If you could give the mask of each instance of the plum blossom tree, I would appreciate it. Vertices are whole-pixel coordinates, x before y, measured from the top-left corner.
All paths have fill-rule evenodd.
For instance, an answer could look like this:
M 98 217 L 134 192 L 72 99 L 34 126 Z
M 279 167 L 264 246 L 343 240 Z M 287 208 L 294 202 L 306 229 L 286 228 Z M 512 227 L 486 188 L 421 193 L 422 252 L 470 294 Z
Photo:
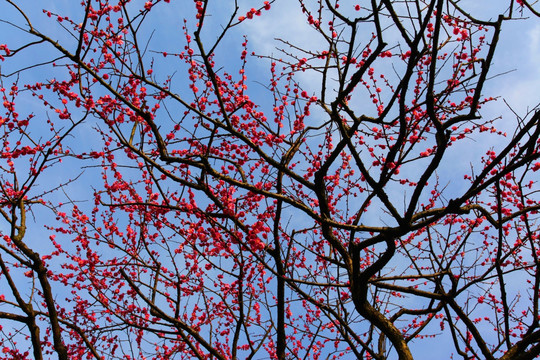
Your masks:
M 84 0 L 65 9 L 39 11 L 14 0 L 2 0 L 4 39 L 0 51 L 3 110 L 0 121 L 2 148 L 0 168 L 0 359 L 398 359 L 427 358 L 424 350 L 437 347 L 439 358 L 488 359 L 533 359 L 540 356 L 539 296 L 540 292 L 538 171 L 540 167 L 540 114 L 535 107 L 522 116 L 507 111 L 504 131 L 497 119 L 481 117 L 495 99 L 484 93 L 505 21 L 540 15 L 531 1 L 498 0 L 501 12 L 493 16 L 456 0 L 288 1 L 176 1 Z M 263 21 L 274 21 L 279 7 L 296 8 L 304 24 L 290 24 L 289 32 L 306 31 L 310 42 L 298 44 L 290 37 L 277 40 L 277 49 L 265 53 L 253 29 Z M 53 8 L 53 2 L 40 2 L 40 6 Z

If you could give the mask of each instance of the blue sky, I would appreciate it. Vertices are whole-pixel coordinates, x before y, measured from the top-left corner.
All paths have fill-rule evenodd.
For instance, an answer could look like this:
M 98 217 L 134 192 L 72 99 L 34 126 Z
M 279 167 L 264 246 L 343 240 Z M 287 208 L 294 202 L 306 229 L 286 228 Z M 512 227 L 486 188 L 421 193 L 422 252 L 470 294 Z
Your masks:
M 509 110 L 503 99 L 520 115 L 524 115 L 528 108 L 534 107 L 539 101 L 538 95 L 540 88 L 540 69 L 537 64 L 540 57 L 540 24 L 536 18 L 506 22 L 491 75 L 503 74 L 490 80 L 483 91 L 486 95 L 499 97 L 498 101 L 488 104 L 482 111 L 482 115 L 487 118 L 503 117 L 497 122 L 499 128 L 511 130 L 515 127 L 515 117 Z M 269 14 L 253 21 L 247 21 L 234 30 L 233 34 L 248 34 L 249 48 L 259 54 L 279 54 L 275 48 L 284 46 L 275 38 L 287 39 L 299 47 L 319 48 L 315 44 L 320 40 L 313 36 L 313 30 L 305 25 L 305 18 L 294 1 L 279 0 L 273 4 Z M 159 28 L 160 23 L 148 23 L 148 31 L 155 27 L 156 32 L 153 37 L 155 48 L 170 48 L 172 53 L 184 42 L 181 30 L 182 4 L 176 2 L 174 11 L 170 11 L 169 7 L 155 8 L 164 23 L 174 22 L 174 28 Z M 70 41 L 63 30 L 54 26 L 41 14 L 40 7 L 62 13 L 80 9 L 73 1 L 41 1 L 37 7 L 32 4 L 23 4 L 36 21 L 35 26 L 61 40 Z M 466 151 L 456 149 L 454 156 L 459 158 L 452 169 L 448 169 L 448 176 L 467 170 L 477 154 L 481 155 L 491 146 L 497 147 L 497 143 L 476 142 L 472 138 Z M 70 196 L 73 200 L 88 199 L 92 192 L 92 186 L 95 182 L 93 176 L 99 176 L 97 169 L 87 169 L 84 178 L 69 186 Z M 221 54 L 225 66 L 237 67 L 241 40 L 235 37 L 233 42 L 226 39 L 225 46 L 230 47 L 231 58 Z M 91 129 L 91 125 L 76 130 L 76 146 L 89 147 L 97 136 Z M 47 178 L 40 179 L 43 187 L 63 182 L 73 175 L 63 171 L 60 164 L 55 172 L 50 172 Z M 50 59 L 56 55 L 48 52 L 47 47 L 40 47 L 35 50 L 29 49 L 21 61 L 31 64 L 38 58 Z M 0 34 L 10 33 L 9 37 L 0 38 L 0 43 L 15 43 L 26 40 L 25 35 L 10 28 L 5 24 L 0 24 Z M 248 67 L 251 73 L 264 78 L 268 73 L 267 61 L 258 62 L 250 60 Z M 307 74 L 297 76 L 306 89 L 316 90 L 319 85 L 318 79 Z M 39 114 L 43 111 L 39 103 L 27 98 L 24 111 Z M 41 225 L 47 221 L 36 216 L 36 225 L 29 231 L 29 236 L 38 238 L 43 231 Z M 254 92 L 254 96 L 264 98 L 263 87 L 252 79 L 248 84 L 250 90 Z M 43 75 L 40 68 L 22 73 L 22 79 Z M 4 1 L 0 6 L 3 19 L 14 16 Z M 216 9 L 211 20 L 213 26 L 218 29 L 221 22 L 219 16 L 220 10 Z M 66 196 L 61 192 L 57 192 L 51 196 L 54 201 L 66 201 Z M 431 348 L 417 359 L 433 359 L 433 354 Z M 493 1 L 484 1 L 476 3 L 480 9 L 493 5 Z M 170 58 L 164 59 L 156 55 L 156 61 L 165 67 Z M 3 74 L 11 72 L 10 63 L 2 64 Z M 443 341 L 434 346 L 433 351 L 443 346 Z M 352 2 L 342 3 L 343 7 L 352 6 Z M 0 221 L 0 230 L 5 230 L 5 224 Z M 211 33 L 202 34 L 208 37 L 213 37 Z M 314 119 L 318 116 L 318 112 L 314 111 Z M 379 221 L 375 215 L 372 221 Z M 424 346 L 423 341 L 417 346 Z M 493 141 L 505 141 L 501 139 Z M 176 75 L 181 78 L 182 74 Z

